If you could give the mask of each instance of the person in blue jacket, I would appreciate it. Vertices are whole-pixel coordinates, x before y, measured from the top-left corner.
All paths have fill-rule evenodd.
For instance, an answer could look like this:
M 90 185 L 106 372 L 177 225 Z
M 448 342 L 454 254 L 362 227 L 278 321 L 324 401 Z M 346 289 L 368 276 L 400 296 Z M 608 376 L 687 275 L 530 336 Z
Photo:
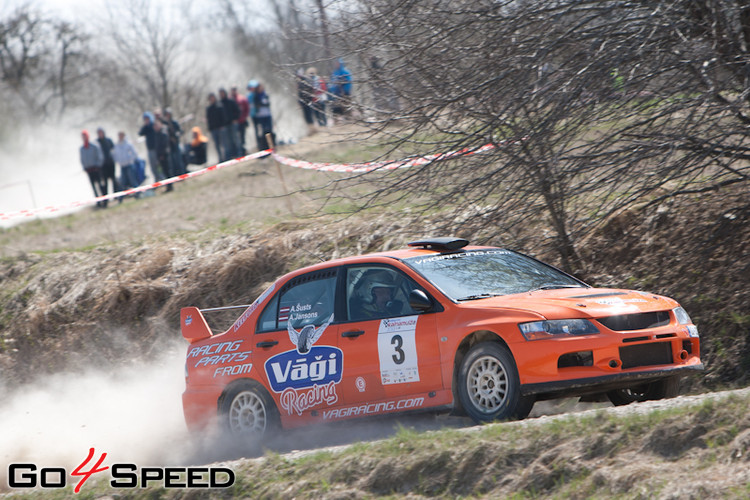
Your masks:
M 345 66 L 343 59 L 339 58 L 336 64 L 336 68 L 331 75 L 329 89 L 332 99 L 332 111 L 335 122 L 338 118 L 348 116 L 350 99 L 353 85 L 351 72 Z

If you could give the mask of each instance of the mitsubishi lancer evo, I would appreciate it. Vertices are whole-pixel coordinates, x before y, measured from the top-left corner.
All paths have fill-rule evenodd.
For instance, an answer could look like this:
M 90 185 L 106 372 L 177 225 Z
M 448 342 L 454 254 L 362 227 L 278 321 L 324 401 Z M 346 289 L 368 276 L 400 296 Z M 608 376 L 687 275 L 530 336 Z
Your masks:
M 640 291 L 595 288 L 547 264 L 511 250 L 467 245 L 468 241 L 455 238 L 434 238 L 410 243 L 408 248 L 329 261 L 291 272 L 275 282 L 238 316 L 231 328 L 214 335 L 204 314 L 209 311 L 187 306 L 181 310 L 181 330 L 187 342 L 186 389 L 183 395 L 184 416 L 190 431 L 222 428 L 238 439 L 256 441 L 285 428 L 415 410 L 450 410 L 479 422 L 526 418 L 536 401 L 575 396 L 589 401 L 607 398 L 616 405 L 676 396 L 680 376 L 702 370 L 699 333 L 686 311 L 672 298 Z

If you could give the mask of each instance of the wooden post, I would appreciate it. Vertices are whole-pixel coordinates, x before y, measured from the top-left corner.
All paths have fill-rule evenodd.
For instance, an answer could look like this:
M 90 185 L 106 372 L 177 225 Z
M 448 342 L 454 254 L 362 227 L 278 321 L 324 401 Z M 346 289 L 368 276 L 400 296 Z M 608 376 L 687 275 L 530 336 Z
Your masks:
M 293 213 L 293 210 L 289 193 L 289 190 L 286 184 L 279 162 L 275 162 L 278 176 L 284 191 L 284 196 L 286 200 L 287 206 L 290 213 Z M 268 133 L 266 135 L 267 144 L 272 151 L 275 150 L 275 143 L 274 145 L 272 134 Z

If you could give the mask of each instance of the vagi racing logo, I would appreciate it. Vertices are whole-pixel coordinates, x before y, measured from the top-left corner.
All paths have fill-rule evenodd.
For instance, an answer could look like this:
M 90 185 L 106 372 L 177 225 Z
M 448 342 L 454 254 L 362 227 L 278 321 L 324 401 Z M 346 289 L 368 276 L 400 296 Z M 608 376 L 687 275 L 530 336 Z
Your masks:
M 332 405 L 338 401 L 335 386 L 341 382 L 343 370 L 343 351 L 335 346 L 313 346 L 334 319 L 333 313 L 324 324 L 317 328 L 313 325 L 306 325 L 299 332 L 291 326 L 291 321 L 287 322 L 289 337 L 297 348 L 269 358 L 265 364 L 265 370 L 272 390 L 280 394 L 280 406 L 290 415 L 294 414 L 301 415 L 305 410 L 323 404 Z

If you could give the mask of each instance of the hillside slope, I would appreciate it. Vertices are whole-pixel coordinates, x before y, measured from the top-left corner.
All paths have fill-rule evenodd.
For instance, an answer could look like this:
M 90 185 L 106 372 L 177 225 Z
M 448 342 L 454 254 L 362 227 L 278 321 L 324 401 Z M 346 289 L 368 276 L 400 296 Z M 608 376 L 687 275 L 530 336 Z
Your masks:
M 177 321 L 180 307 L 191 305 L 202 307 L 250 303 L 268 283 L 286 271 L 324 259 L 402 246 L 412 239 L 446 230 L 479 243 L 506 245 L 557 265 L 557 255 L 550 240 L 535 229 L 526 231 L 522 246 L 515 246 L 491 227 L 469 230 L 433 214 L 414 223 L 411 213 L 370 210 L 343 217 L 322 209 L 321 195 L 338 175 L 279 168 L 270 160 L 261 160 L 181 183 L 172 193 L 126 202 L 101 211 L 89 209 L 60 218 L 35 221 L 0 231 L 0 376 L 7 395 L 45 375 L 101 368 L 106 371 L 159 358 L 166 345 L 181 341 Z M 596 414 L 517 435 L 517 426 L 492 426 L 486 436 L 469 439 L 449 433 L 436 439 L 407 432 L 356 457 L 345 454 L 236 464 L 245 479 L 227 497 L 292 497 L 313 494 L 332 499 L 411 493 L 416 496 L 560 496 L 574 498 L 613 496 L 674 498 L 747 495 L 748 418 L 746 394 L 721 404 L 702 404 L 686 413 L 665 413 L 635 418 Z M 707 195 L 686 197 L 617 215 L 578 245 L 585 264 L 579 276 L 593 285 L 643 289 L 672 296 L 683 304 L 700 328 L 706 373 L 686 380 L 685 393 L 747 384 L 750 367 L 750 209 L 745 189 L 733 188 L 722 191 L 721 199 Z M 353 153 L 335 137 L 321 134 L 295 146 L 286 154 L 335 161 Z M 217 331 L 227 326 L 232 316 L 211 318 Z M 690 473 L 695 469 L 703 471 L 697 480 Z M 706 478 L 727 478 L 722 485 Z M 351 190 L 366 188 L 361 182 Z

